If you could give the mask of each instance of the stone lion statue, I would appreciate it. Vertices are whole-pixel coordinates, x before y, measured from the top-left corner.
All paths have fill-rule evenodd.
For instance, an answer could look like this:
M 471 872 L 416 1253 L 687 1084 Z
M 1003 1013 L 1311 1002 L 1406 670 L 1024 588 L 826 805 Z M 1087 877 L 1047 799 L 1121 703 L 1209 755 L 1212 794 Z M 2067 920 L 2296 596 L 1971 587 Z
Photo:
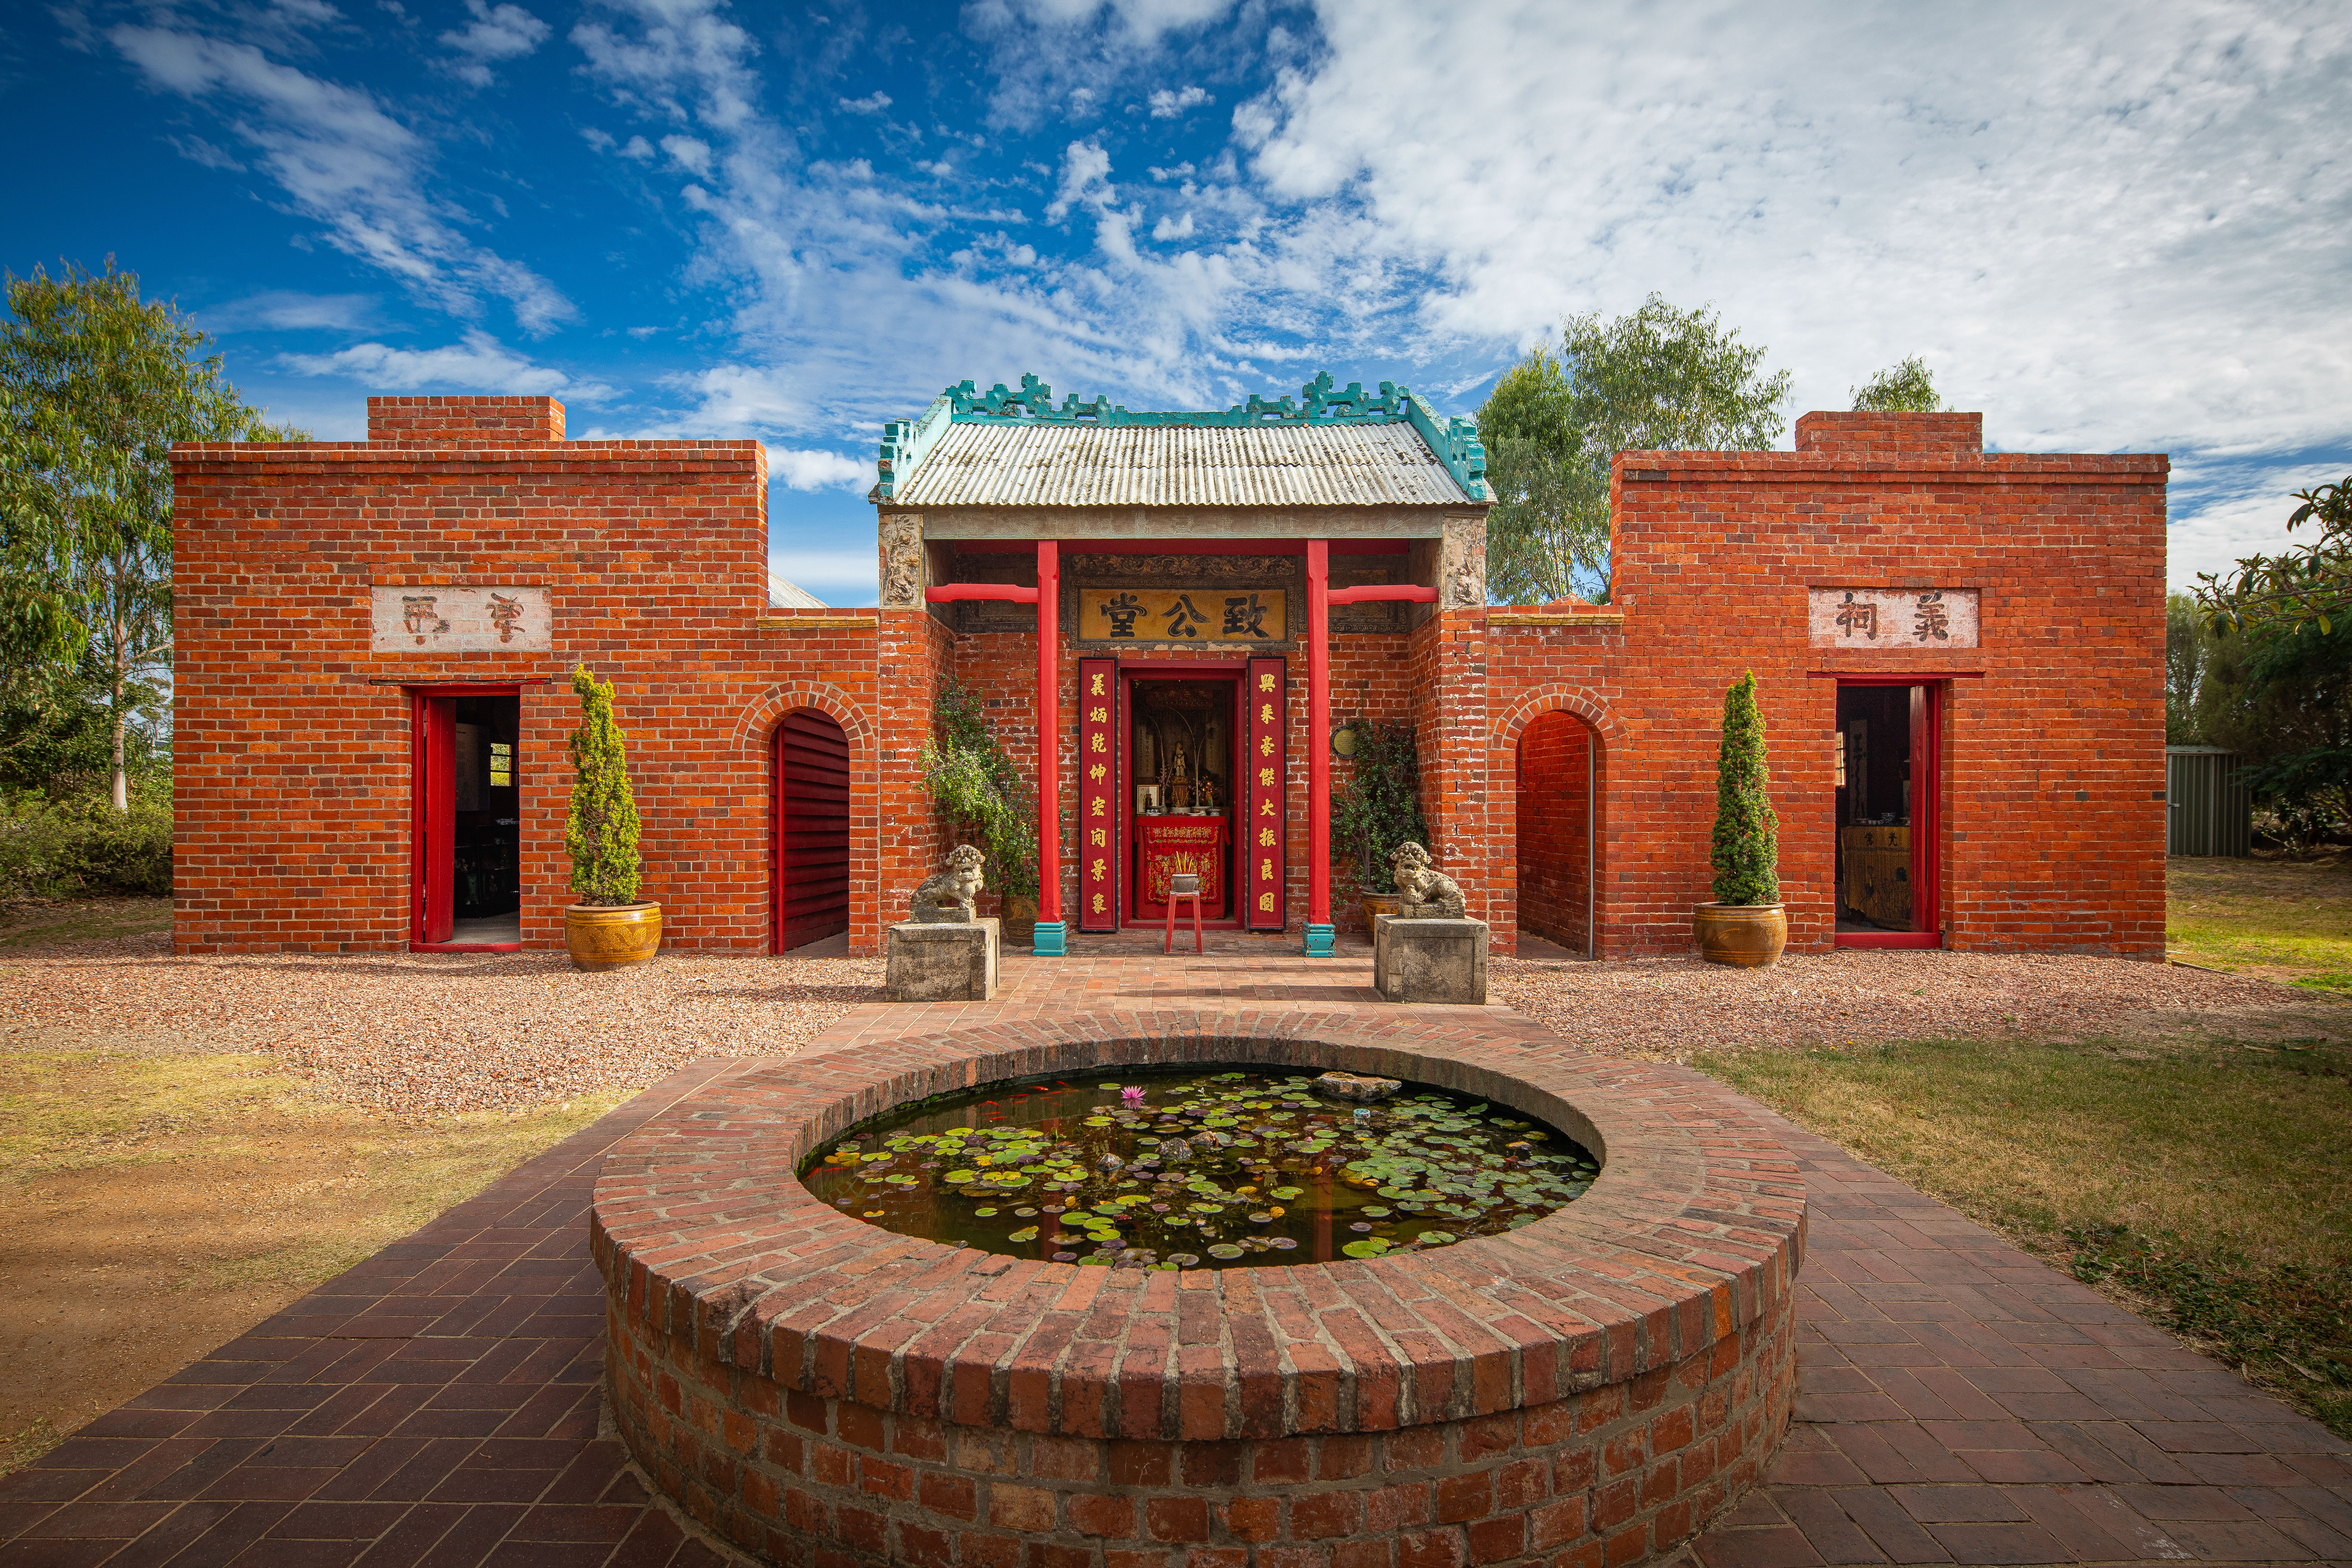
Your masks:
M 926 879 L 916 890 L 911 900 L 911 921 L 923 923 L 971 923 L 976 918 L 975 900 L 983 885 L 982 852 L 971 845 L 959 845 L 950 854 L 946 868 Z
M 1465 915 L 1465 900 L 1455 880 L 1435 870 L 1429 850 L 1418 843 L 1409 841 L 1400 845 L 1391 855 L 1391 879 L 1400 896 L 1400 917 L 1460 919 Z

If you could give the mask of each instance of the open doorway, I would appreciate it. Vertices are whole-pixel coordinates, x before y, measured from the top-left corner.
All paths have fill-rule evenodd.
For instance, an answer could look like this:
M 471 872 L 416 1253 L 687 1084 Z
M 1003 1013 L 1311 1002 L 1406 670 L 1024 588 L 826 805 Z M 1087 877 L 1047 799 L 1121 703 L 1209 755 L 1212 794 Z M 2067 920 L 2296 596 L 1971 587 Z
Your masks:
M 1937 821 L 1940 775 L 1940 691 L 1935 685 L 1841 681 L 1836 695 L 1837 747 L 1834 752 L 1836 942 L 1841 946 L 1933 947 L 1940 945 Z
M 1517 788 L 1517 918 L 1521 957 L 1543 951 L 1531 937 L 1580 957 L 1592 958 L 1596 952 L 1596 826 L 1600 754 L 1598 735 L 1575 714 L 1557 710 L 1538 715 L 1523 731 L 1518 743 Z
M 415 856 L 413 878 L 412 945 L 428 950 L 506 951 L 520 947 L 520 700 L 514 690 L 415 691 L 414 699 L 413 822 Z
M 1178 675 L 1128 673 L 1126 778 L 1131 782 L 1132 795 L 1119 802 L 1129 822 L 1129 920 L 1155 926 L 1164 921 L 1170 877 L 1181 870 L 1200 873 L 1203 921 L 1236 923 L 1234 847 L 1236 736 L 1242 733 L 1240 701 L 1243 667 Z
M 847 931 L 849 924 L 849 757 L 845 733 L 837 722 L 823 712 L 801 709 L 786 715 L 775 731 L 773 769 L 772 952 L 782 954 Z

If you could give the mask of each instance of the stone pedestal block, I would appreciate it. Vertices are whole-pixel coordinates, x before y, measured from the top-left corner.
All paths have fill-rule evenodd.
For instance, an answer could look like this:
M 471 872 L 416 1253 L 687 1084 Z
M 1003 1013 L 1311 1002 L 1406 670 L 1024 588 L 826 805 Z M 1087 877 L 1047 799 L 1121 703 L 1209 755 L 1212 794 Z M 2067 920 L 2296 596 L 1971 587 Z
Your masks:
M 1386 1001 L 1484 1005 L 1487 999 L 1489 925 L 1481 920 L 1379 917 L 1374 921 L 1375 986 Z
M 967 923 L 899 922 L 887 930 L 886 994 L 891 1002 L 986 1001 L 996 995 L 1000 956 L 1000 920 L 990 916 Z

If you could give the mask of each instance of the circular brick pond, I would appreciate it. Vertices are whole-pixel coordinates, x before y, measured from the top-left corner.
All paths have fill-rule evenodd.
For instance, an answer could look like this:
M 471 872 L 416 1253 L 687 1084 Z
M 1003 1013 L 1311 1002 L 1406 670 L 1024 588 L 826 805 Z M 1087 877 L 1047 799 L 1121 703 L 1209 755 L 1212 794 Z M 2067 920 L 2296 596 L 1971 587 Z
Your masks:
M 1737 1100 L 1693 1073 L 1584 1058 L 1528 1029 L 1292 1020 L 1261 1033 L 1225 1018 L 1219 1032 L 1080 1037 L 1066 1026 L 1003 1025 L 806 1057 L 719 1080 L 650 1122 L 614 1151 L 594 1193 L 593 1250 L 608 1286 L 610 1394 L 621 1434 L 656 1484 L 714 1531 L 776 1563 L 1327 1568 L 1454 1563 L 1624 1564 L 1671 1551 L 1759 1477 L 1787 1424 L 1795 1374 L 1790 1288 L 1801 1251 L 1804 1200 L 1793 1161 Z M 1511 1108 L 1564 1131 L 1602 1158 L 1601 1174 L 1578 1201 L 1523 1228 L 1396 1257 L 1179 1273 L 1019 1259 L 891 1234 L 818 1201 L 794 1173 L 811 1154 L 851 1127 L 923 1097 L 1036 1074 L 1172 1063 L 1348 1069 L 1437 1085 Z

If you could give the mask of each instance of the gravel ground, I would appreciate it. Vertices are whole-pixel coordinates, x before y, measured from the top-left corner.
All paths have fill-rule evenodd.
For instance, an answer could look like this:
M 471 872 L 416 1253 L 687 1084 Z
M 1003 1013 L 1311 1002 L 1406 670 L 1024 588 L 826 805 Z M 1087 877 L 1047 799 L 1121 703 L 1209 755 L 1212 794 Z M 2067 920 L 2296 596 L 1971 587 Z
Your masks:
M 0 1050 L 16 1043 L 64 1049 L 76 1036 L 108 1045 L 150 1032 L 201 1040 L 213 1050 L 270 1050 L 332 1097 L 412 1116 L 541 1105 L 589 1093 L 642 1089 L 700 1056 L 792 1054 L 852 1005 L 882 998 L 879 960 L 707 958 L 667 953 L 649 964 L 602 974 L 574 973 L 562 954 L 172 957 L 161 936 L 0 954 Z
M 790 1055 L 856 1004 L 881 1000 L 882 963 L 857 959 L 745 959 L 667 952 L 649 965 L 593 976 L 572 971 L 562 954 L 173 957 L 160 934 L 0 952 L 0 1045 L 59 1049 L 78 1041 L 115 1050 L 148 1038 L 204 1049 L 273 1051 L 332 1098 L 413 1116 L 522 1107 L 647 1086 L 690 1060 L 709 1055 Z M 1493 994 L 1587 1047 L 1612 1055 L 1680 1059 L 1699 1049 L 1957 1037 L 2081 1037 L 2352 1036 L 2352 1006 L 2320 993 L 2192 968 L 2085 957 L 1853 951 L 1785 958 L 1769 971 L 1740 971 L 1685 958 L 1621 963 L 1493 960 Z
M 1611 963 L 1491 961 L 1492 997 L 1538 1018 L 1569 1039 L 1611 1056 L 1684 1059 L 1696 1050 L 1953 1037 L 2031 1037 L 2059 1040 L 2190 1034 L 2247 1038 L 2285 1036 L 2352 1037 L 2352 1006 L 2326 994 L 2265 980 L 2188 967 L 2085 956 L 1843 950 L 1826 955 L 1787 955 L 1768 970 L 1741 970 L 1686 958 Z

